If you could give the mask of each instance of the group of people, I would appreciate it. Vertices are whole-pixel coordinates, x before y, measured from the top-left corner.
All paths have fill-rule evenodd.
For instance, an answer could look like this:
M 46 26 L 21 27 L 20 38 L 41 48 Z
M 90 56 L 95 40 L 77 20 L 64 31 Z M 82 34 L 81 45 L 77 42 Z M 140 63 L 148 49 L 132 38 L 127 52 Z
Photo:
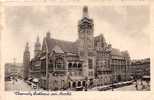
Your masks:
M 148 81 L 144 81 L 141 79 L 137 79 L 139 80 L 135 80 L 135 86 L 136 90 L 146 90 L 150 88 L 149 82 Z

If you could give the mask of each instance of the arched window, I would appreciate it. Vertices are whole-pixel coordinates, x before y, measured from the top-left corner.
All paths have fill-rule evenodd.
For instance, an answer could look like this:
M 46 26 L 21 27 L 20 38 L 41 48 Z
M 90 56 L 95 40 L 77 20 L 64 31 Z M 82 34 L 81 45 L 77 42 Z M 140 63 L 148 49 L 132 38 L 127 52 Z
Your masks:
M 73 87 L 76 87 L 76 82 L 73 82 Z
M 70 81 L 68 86 L 70 89 L 71 85 L 71 84 Z
M 81 86 L 81 82 L 79 80 L 78 85 L 79 86 Z
M 65 63 L 63 58 L 57 58 L 55 62 L 56 68 L 57 69 L 64 69 L 64 67 Z
M 83 81 L 82 84 L 82 86 L 85 86 L 86 85 L 86 81 Z
M 71 69 L 72 65 L 72 63 L 69 63 L 68 66 L 69 69 Z
M 77 64 L 75 62 L 73 65 L 74 68 L 77 68 Z
M 80 62 L 78 65 L 78 68 L 81 68 L 82 66 L 82 64 Z

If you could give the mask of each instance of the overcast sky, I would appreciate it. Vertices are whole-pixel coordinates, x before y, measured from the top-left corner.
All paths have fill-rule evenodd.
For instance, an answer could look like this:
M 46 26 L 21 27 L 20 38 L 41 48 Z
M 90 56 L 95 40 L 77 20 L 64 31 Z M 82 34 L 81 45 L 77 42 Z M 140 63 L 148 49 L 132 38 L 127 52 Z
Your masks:
M 38 35 L 42 44 L 42 38 L 46 35 L 47 30 L 51 32 L 51 37 L 58 39 L 66 40 L 71 41 L 75 41 L 77 38 L 77 24 L 78 20 L 82 17 L 82 10 L 83 6 L 64 6 L 59 6 L 5 6 L 5 24 L 6 28 L 2 34 L 2 58 L 3 62 L 13 62 L 14 56 L 17 60 L 17 62 L 22 62 L 23 58 L 23 54 L 26 42 L 30 42 L 31 57 L 33 57 L 34 44 Z M 112 44 L 112 47 L 117 48 L 121 50 L 128 50 L 130 54 L 131 58 L 145 58 L 150 56 L 150 43 L 149 22 L 150 12 L 148 6 L 113 6 L 89 6 L 89 15 L 94 21 L 94 30 L 95 28 L 94 35 L 103 34 L 107 42 Z

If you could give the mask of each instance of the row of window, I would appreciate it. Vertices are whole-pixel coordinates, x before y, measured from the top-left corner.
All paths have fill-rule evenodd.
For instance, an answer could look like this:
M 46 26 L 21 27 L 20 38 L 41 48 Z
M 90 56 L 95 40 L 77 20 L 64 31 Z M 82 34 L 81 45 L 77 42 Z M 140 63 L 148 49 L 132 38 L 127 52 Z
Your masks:
M 55 64 L 55 68 L 58 69 L 65 69 L 65 62 L 62 58 L 58 58 L 57 60 L 56 58 Z M 77 68 L 82 68 L 82 63 L 69 63 L 68 65 L 68 69 L 71 69 L 74 68 L 72 69 Z M 89 69 L 92 69 L 93 67 L 93 60 L 92 59 L 88 59 L 88 63 Z M 53 67 L 53 64 L 50 64 L 49 66 L 49 70 L 51 66 L 52 67 Z M 45 66 L 47 64 L 43 63 L 41 64 Z M 51 68 L 51 69 L 52 69 L 52 68 Z
M 100 57 L 108 57 L 110 55 L 107 53 L 98 53 L 97 56 Z
M 76 68 L 82 68 L 82 64 L 80 63 L 76 64 L 78 63 L 69 63 L 68 66 L 69 69 Z
M 93 71 L 91 71 L 87 74 L 90 76 L 93 76 Z
M 112 59 L 112 63 L 115 63 L 126 64 L 126 62 L 127 61 L 123 60 Z
M 111 71 L 98 71 L 97 73 L 98 75 L 107 74 L 111 74 Z
M 82 75 L 82 71 L 75 71 L 73 72 L 69 72 L 69 75 L 72 76 L 78 76 Z

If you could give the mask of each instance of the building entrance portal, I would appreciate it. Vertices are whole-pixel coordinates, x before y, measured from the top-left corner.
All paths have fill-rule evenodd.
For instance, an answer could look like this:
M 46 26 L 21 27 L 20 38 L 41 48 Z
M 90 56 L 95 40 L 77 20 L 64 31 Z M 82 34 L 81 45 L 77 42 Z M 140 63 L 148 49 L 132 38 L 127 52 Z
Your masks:
M 76 86 L 76 82 L 73 82 L 73 85 L 72 85 L 74 89 Z

